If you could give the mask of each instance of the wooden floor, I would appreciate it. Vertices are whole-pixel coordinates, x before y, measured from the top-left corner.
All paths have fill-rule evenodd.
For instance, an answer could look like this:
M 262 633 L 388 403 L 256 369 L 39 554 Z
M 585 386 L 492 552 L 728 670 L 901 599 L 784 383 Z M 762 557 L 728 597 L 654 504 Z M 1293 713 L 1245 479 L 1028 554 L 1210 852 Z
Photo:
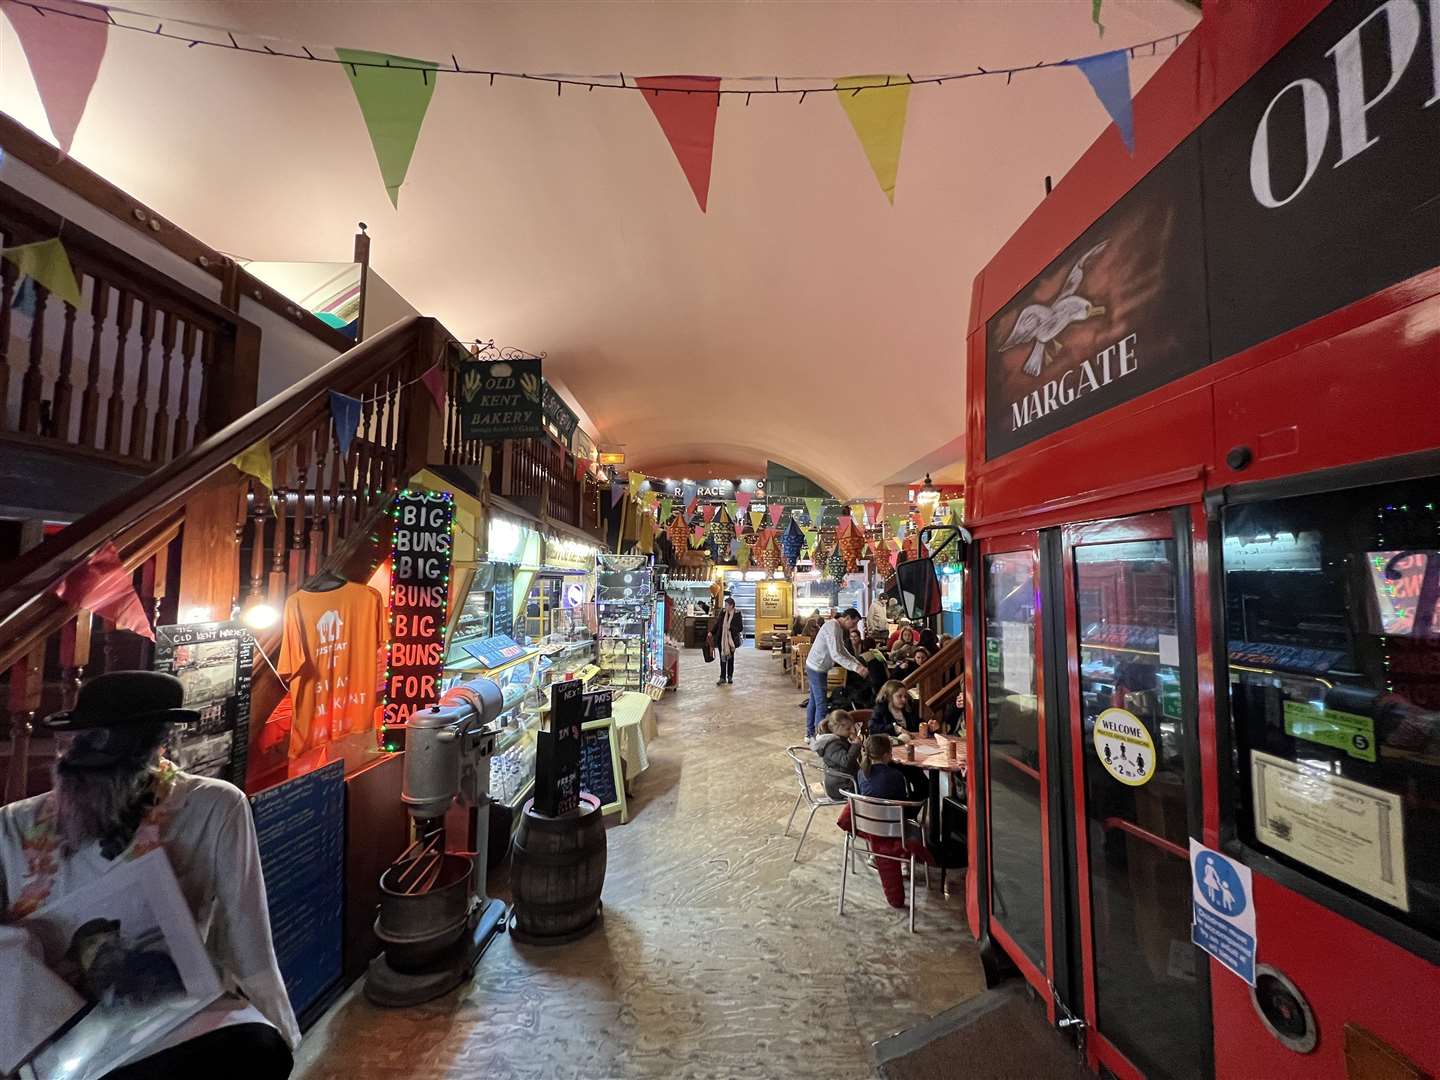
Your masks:
M 735 685 L 715 687 L 714 672 L 693 649 L 682 656 L 681 687 L 658 703 L 659 737 L 649 746 L 651 767 L 635 781 L 630 823 L 610 819 L 604 928 L 579 943 L 556 948 L 521 946 L 504 934 L 490 947 L 471 984 L 427 1007 L 378 1011 L 352 989 L 304 1039 L 295 1076 L 310 1080 L 411 1077 L 524 1078 L 862 1078 L 876 1075 L 870 1044 L 969 998 L 983 990 L 977 950 L 964 926 L 963 875 L 951 875 L 947 898 L 920 889 L 915 936 L 907 933 L 905 913 L 887 908 L 873 870 L 850 882 L 845 919 L 836 917 L 841 841 L 833 809 L 819 812 L 798 864 L 792 862 L 796 838 L 781 835 L 798 787 L 783 748 L 804 741 L 803 697 L 781 673 L 778 656 L 747 648 L 737 657 Z M 490 892 L 507 896 L 502 871 Z

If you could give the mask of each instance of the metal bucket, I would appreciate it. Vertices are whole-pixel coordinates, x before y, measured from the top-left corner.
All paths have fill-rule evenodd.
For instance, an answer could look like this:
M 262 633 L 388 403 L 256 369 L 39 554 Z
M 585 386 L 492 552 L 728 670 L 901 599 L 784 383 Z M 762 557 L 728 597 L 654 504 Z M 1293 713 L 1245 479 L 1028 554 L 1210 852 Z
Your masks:
M 467 929 L 471 894 L 472 859 L 448 852 L 441 860 L 438 874 L 424 891 L 407 892 L 401 881 L 414 866 L 415 859 L 402 859 L 386 870 L 380 878 L 380 904 L 375 929 L 378 938 L 384 943 L 388 962 L 397 972 L 419 971 L 443 956 Z

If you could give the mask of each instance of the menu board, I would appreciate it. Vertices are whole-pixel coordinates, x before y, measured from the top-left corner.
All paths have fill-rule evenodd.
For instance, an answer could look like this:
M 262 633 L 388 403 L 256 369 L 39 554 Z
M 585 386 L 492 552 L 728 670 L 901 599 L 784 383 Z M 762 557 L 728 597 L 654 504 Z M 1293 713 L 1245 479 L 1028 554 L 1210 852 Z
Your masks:
M 514 567 L 508 564 L 495 564 L 493 592 L 491 606 L 492 617 L 491 622 L 493 631 L 498 634 L 508 634 L 513 628 L 514 594 Z
M 619 793 L 616 788 L 611 725 L 607 723 L 595 729 L 584 731 L 581 744 L 580 767 L 580 782 L 582 790 L 595 796 L 603 808 L 619 801 Z
M 248 757 L 254 639 L 248 629 L 238 622 L 218 622 L 157 627 L 154 669 L 175 675 L 185 687 L 184 706 L 200 711 L 199 723 L 176 726 L 167 753 L 184 771 L 243 785 Z
M 342 977 L 344 858 L 344 761 L 334 761 L 308 774 L 281 783 L 250 798 L 275 952 L 292 1008 L 298 1017 L 318 1002 Z
M 537 812 L 552 817 L 562 816 L 578 811 L 581 780 L 581 730 L 584 708 L 583 684 L 576 679 L 555 684 L 551 688 L 550 730 L 538 734 L 534 807 Z

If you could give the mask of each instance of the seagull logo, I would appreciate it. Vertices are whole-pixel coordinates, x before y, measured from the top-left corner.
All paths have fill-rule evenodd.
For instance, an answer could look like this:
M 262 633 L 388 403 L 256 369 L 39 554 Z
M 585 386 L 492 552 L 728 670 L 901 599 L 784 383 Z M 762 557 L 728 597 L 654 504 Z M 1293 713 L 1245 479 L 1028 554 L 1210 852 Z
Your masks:
M 1032 303 L 1023 308 L 1010 334 L 997 351 L 1003 352 L 1025 345 L 1031 345 L 1031 351 L 1023 366 L 1026 375 L 1036 377 L 1062 348 L 1057 339 L 1069 325 L 1104 314 L 1106 309 L 1077 294 L 1087 263 L 1106 248 L 1110 241 L 1104 240 L 1088 250 L 1073 265 L 1058 296 L 1051 304 Z

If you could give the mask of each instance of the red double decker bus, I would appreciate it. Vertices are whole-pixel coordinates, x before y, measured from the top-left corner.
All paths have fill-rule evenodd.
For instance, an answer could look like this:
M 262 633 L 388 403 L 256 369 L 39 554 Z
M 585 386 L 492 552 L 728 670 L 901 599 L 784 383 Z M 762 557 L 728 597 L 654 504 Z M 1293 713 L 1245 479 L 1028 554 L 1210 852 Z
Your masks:
M 1440 1075 L 1440 325 L 1440 3 L 1435 0 L 1207 2 L 1202 22 L 1134 99 L 1135 154 L 1108 129 L 981 273 L 974 284 L 968 342 L 967 507 L 972 531 L 968 674 L 970 843 L 969 918 L 993 978 L 1016 968 L 1045 1001 L 1054 1021 L 1081 1032 L 1090 1062 L 1123 1077 L 1372 1077 Z

